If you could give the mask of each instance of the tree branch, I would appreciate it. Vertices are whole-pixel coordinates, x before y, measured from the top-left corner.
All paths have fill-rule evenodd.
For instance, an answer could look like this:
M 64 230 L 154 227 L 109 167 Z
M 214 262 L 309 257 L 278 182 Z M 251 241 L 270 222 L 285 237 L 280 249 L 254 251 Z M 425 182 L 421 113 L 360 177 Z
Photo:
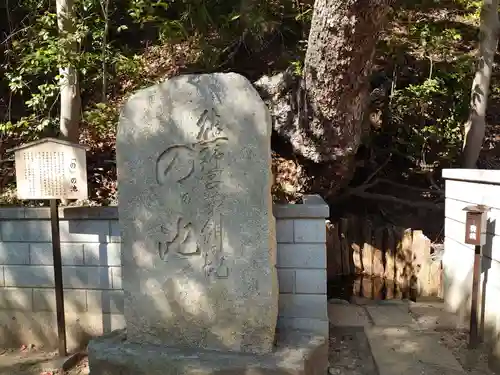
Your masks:
M 392 157 L 392 153 L 390 153 L 386 160 L 365 180 L 363 184 L 367 184 L 386 166 L 391 159 Z
M 443 205 L 436 204 L 425 202 L 415 202 L 406 200 L 392 196 L 380 194 L 363 192 L 351 192 L 351 195 L 354 195 L 358 197 L 368 199 L 389 202 L 396 204 L 405 205 L 410 207 L 427 209 L 430 210 L 441 210 L 444 208 Z
M 29 26 L 23 28 L 11 33 L 10 35 L 6 36 L 6 37 L 0 44 L 4 44 L 6 43 L 16 35 L 30 28 L 29 27 Z
M 354 188 L 348 191 L 334 199 L 333 204 L 337 202 L 341 201 L 349 197 L 349 196 L 356 195 L 363 192 L 368 189 L 378 184 L 379 180 L 377 178 L 376 180 L 369 183 L 365 183 Z
M 439 195 L 444 196 L 446 193 L 442 190 L 425 189 L 425 188 L 416 187 L 400 183 L 394 182 L 390 180 L 382 178 L 378 179 L 379 182 L 401 188 L 406 189 L 422 192 L 430 193 Z
M 375 179 L 377 180 L 372 181 L 375 176 L 387 165 L 393 155 L 391 153 L 386 160 L 381 164 L 379 165 L 377 169 L 373 172 L 366 178 L 362 184 L 348 191 L 335 199 L 336 202 L 340 201 L 357 192 L 361 192 L 366 190 L 376 185 L 380 182 L 380 179 Z

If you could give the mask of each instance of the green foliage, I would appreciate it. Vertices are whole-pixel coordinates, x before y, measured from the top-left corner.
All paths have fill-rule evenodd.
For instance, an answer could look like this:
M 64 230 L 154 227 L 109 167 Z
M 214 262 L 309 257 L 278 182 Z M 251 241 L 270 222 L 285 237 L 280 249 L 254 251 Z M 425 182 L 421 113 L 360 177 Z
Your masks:
M 462 91 L 455 91 L 447 85 L 445 80 L 441 78 L 429 78 L 418 84 L 411 84 L 404 88 L 394 92 L 390 107 L 393 123 L 397 129 L 394 146 L 399 152 L 413 157 L 418 165 L 442 166 L 454 161 L 460 152 L 462 140 L 462 125 L 467 115 L 466 99 L 468 91 L 464 86 Z
M 410 38 L 418 42 L 423 52 L 427 57 L 432 59 L 435 57 L 441 60 L 453 57 L 454 52 L 453 46 L 462 41 L 462 36 L 459 30 L 455 28 L 448 28 L 442 29 L 442 26 L 424 21 L 420 21 L 410 27 Z
M 89 126 L 89 127 L 97 138 L 100 139 L 107 137 L 111 133 L 115 133 L 119 114 L 118 108 L 116 104 L 97 103 L 86 111 L 84 112 L 83 119 Z
M 300 77 L 303 76 L 303 62 L 301 61 L 291 61 L 290 64 L 293 69 L 293 72 L 295 75 Z
M 466 13 L 464 18 L 469 21 L 474 23 L 478 23 L 482 6 L 483 4 L 483 0 L 454 0 L 465 9 L 467 13 Z
M 0 89 L 6 99 L 0 118 L 0 135 L 35 138 L 49 129 L 56 130 L 58 125 L 60 68 L 72 66 L 78 70 L 83 104 L 82 124 L 98 137 L 106 137 L 114 132 L 118 117 L 118 103 L 132 91 L 183 70 L 190 71 L 235 70 L 248 76 L 265 74 L 290 67 L 297 76 L 303 75 L 303 59 L 306 48 L 313 1 L 305 0 L 242 0 L 109 0 L 109 9 L 106 15 L 106 0 L 77 0 L 75 4 L 74 32 L 66 35 L 58 33 L 55 4 L 48 0 L 18 0 L 0 19 L 1 35 L 8 35 L 3 44 L 5 51 L 0 68 Z M 461 11 L 440 16 L 442 10 L 451 10 L 438 1 L 420 0 L 408 2 L 397 8 L 393 20 L 403 32 L 389 32 L 384 42 L 388 47 L 382 56 L 387 65 L 387 77 L 395 75 L 387 110 L 389 114 L 382 131 L 392 136 L 391 148 L 413 160 L 414 164 L 448 165 L 454 162 L 461 148 L 463 124 L 467 117 L 474 56 L 468 52 L 476 44 L 477 22 L 482 2 L 478 0 L 453 0 L 451 4 Z M 109 103 L 102 103 L 103 62 L 108 83 L 104 90 Z M 67 45 L 76 45 L 75 53 L 62 53 Z M 500 96 L 498 87 L 492 87 L 492 95 Z M 182 56 L 179 62 L 175 59 L 176 53 Z
M 17 116 L 9 110 L 9 117 L 0 125 L 0 129 L 15 131 L 39 133 L 48 127 L 56 127 L 59 107 L 57 105 L 60 79 L 59 70 L 64 67 L 72 66 L 78 69 L 83 78 L 83 88 L 87 82 L 93 82 L 92 77 L 86 81 L 89 70 L 100 62 L 99 56 L 94 49 L 85 50 L 86 43 L 94 44 L 100 37 L 99 21 L 92 17 L 90 13 L 83 17 L 76 17 L 73 21 L 76 29 L 70 34 L 60 34 L 57 29 L 57 17 L 54 9 L 50 6 L 48 1 L 42 1 L 32 8 L 33 4 L 31 0 L 21 0 L 13 13 L 24 19 L 28 19 L 27 26 L 12 34 L 8 46 L 2 66 L 4 73 L 4 78 L 10 90 L 14 100 L 22 101 L 25 105 L 21 112 L 28 113 L 23 116 Z M 65 52 L 65 45 L 78 45 L 77 50 L 72 53 Z M 77 3 L 77 14 L 79 14 L 85 4 Z
M 0 114 L 0 135 L 10 133 L 32 133 L 34 137 L 48 128 L 57 128 L 60 68 L 71 66 L 78 70 L 86 125 L 99 127 L 109 122 L 107 108 L 92 104 L 101 101 L 103 64 L 106 68 L 107 81 L 106 94 L 111 98 L 150 83 L 161 77 L 152 77 L 147 65 L 155 63 L 144 58 L 144 52 L 151 48 L 196 39 L 202 50 L 200 65 L 208 71 L 223 67 L 230 68 L 239 52 L 251 54 L 267 47 L 267 40 L 292 37 L 291 42 L 299 47 L 311 14 L 311 5 L 305 4 L 300 0 L 265 0 L 237 2 L 229 0 L 108 0 L 87 0 L 77 0 L 75 4 L 74 31 L 65 35 L 58 32 L 55 4 L 48 0 L 19 0 L 2 16 L 10 21 L 1 23 L 2 35 L 9 35 L 4 41 L 5 53 L 1 65 L 1 75 L 0 88 L 10 93 L 8 109 Z M 64 46 L 77 46 L 73 53 L 64 52 Z M 296 48 L 299 54 L 304 53 L 300 48 Z
M 390 134 L 390 148 L 406 161 L 406 166 L 418 171 L 430 168 L 436 169 L 456 165 L 462 147 L 463 135 L 463 126 L 468 117 L 471 87 L 475 62 L 474 48 L 477 44 L 477 26 L 470 20 L 475 20 L 482 2 L 469 0 L 455 0 L 456 11 L 437 2 L 430 4 L 424 0 L 419 0 L 398 10 L 394 16 L 397 33 L 389 33 L 383 42 L 381 51 L 384 60 L 394 62 L 386 73 L 388 77 L 392 76 L 392 85 L 385 109 L 387 114 L 383 132 L 371 140 L 376 143 L 381 135 L 383 139 Z M 397 23 L 402 20 L 409 21 L 405 24 Z

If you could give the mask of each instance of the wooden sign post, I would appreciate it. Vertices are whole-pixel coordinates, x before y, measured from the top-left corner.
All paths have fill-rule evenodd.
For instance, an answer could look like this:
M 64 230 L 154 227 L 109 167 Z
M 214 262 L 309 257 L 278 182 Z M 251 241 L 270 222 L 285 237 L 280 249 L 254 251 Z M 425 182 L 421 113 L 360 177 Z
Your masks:
M 58 199 L 88 199 L 86 157 L 86 147 L 81 145 L 54 138 L 44 138 L 7 151 L 15 153 L 15 159 L 17 198 L 25 200 L 50 200 L 50 211 L 53 257 L 57 320 L 58 330 L 58 347 L 60 356 L 65 356 L 67 352 L 65 325 L 64 303 L 62 269 L 58 205 Z
M 487 212 L 491 209 L 483 205 L 467 206 L 462 210 L 466 212 L 465 229 L 465 238 L 464 243 L 475 246 L 475 250 L 471 299 L 470 331 L 469 346 L 472 350 L 478 346 L 480 339 L 478 329 L 478 320 L 479 289 L 481 273 L 481 267 L 482 247 L 486 241 Z

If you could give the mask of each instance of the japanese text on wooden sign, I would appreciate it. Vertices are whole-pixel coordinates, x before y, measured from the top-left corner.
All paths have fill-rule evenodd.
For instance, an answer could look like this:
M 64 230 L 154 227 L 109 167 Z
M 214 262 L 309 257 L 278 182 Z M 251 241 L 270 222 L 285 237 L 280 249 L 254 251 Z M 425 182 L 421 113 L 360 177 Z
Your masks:
M 16 167 L 17 195 L 19 199 L 87 199 L 88 195 L 85 151 L 84 149 L 72 147 L 67 145 L 46 143 L 23 149 L 16 151 L 15 159 Z

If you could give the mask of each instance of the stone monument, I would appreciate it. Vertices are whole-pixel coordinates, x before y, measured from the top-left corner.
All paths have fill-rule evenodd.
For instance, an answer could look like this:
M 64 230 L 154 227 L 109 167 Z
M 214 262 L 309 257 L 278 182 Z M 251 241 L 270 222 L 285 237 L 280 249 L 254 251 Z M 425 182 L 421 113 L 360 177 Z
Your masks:
M 119 216 L 122 239 L 122 272 L 125 301 L 126 332 L 94 339 L 89 345 L 90 374 L 141 374 L 243 372 L 250 367 L 277 372 L 301 371 L 315 363 L 314 357 L 324 350 L 324 339 L 297 333 L 275 335 L 278 310 L 278 289 L 276 269 L 275 221 L 272 212 L 271 186 L 272 182 L 270 137 L 271 121 L 267 108 L 250 82 L 239 74 L 182 75 L 139 92 L 130 98 L 122 112 L 117 133 L 117 165 L 119 197 Z M 290 363 L 282 362 L 287 355 Z

